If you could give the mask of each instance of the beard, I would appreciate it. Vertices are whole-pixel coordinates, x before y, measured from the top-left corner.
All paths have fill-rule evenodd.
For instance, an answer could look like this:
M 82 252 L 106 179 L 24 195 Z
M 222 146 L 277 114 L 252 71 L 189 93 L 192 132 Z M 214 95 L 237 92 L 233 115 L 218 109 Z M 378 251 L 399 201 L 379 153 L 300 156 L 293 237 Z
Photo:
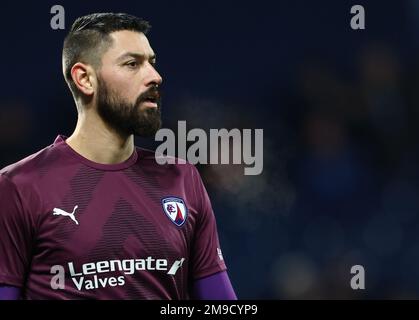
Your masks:
M 123 135 L 129 135 L 133 134 L 142 137 L 149 137 L 154 136 L 161 127 L 161 100 L 159 91 L 156 85 L 151 87 L 140 95 L 133 104 L 126 101 L 117 93 L 108 88 L 104 80 L 98 77 L 98 114 L 107 124 Z M 146 101 L 146 96 L 151 93 L 154 93 L 158 98 L 156 102 L 158 108 L 146 107 L 141 109 L 141 104 Z

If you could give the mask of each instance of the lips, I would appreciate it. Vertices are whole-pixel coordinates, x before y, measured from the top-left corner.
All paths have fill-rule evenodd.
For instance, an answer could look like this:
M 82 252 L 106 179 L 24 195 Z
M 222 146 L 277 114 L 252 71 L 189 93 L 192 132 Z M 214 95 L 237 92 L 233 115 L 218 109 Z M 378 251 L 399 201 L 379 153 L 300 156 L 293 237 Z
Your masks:
M 153 86 L 146 91 L 141 94 L 138 99 L 138 105 L 142 105 L 146 107 L 149 107 L 158 108 L 158 107 L 160 103 L 160 97 L 161 99 L 160 93 L 157 87 Z
M 154 96 L 148 96 L 144 98 L 143 101 L 144 102 L 146 102 L 157 103 L 158 97 Z
M 148 102 L 157 103 L 160 97 L 159 91 L 153 90 L 144 94 L 144 98 L 143 96 L 142 100 Z
M 157 108 L 158 106 L 156 102 L 153 102 L 151 101 L 146 100 L 141 103 L 141 104 L 148 107 L 152 107 Z

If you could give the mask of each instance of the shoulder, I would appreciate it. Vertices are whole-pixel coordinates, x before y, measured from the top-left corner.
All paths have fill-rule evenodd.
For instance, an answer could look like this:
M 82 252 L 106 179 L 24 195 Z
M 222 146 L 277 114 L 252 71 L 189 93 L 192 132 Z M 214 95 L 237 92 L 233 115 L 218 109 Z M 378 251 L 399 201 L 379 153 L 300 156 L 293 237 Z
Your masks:
M 0 170 L 0 175 L 2 179 L 6 179 L 8 180 L 17 186 L 34 183 L 40 175 L 58 160 L 59 156 L 59 152 L 57 149 L 56 145 L 52 144 L 24 158 L 1 169 Z

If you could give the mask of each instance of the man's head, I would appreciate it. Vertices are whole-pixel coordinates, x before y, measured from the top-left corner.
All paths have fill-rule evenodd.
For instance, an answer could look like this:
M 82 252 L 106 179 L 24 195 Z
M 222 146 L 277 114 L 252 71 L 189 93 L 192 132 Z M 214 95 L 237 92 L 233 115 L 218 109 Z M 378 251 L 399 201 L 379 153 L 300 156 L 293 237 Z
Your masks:
M 155 69 L 155 55 L 148 41 L 146 34 L 150 27 L 148 22 L 133 16 L 121 13 L 97 13 L 78 18 L 74 23 L 64 42 L 62 61 L 64 77 L 75 99 L 79 112 L 83 112 L 85 107 L 93 108 L 106 123 L 122 134 L 134 134 L 142 136 L 152 136 L 161 126 L 160 108 L 160 94 L 158 88 L 162 81 L 161 77 Z

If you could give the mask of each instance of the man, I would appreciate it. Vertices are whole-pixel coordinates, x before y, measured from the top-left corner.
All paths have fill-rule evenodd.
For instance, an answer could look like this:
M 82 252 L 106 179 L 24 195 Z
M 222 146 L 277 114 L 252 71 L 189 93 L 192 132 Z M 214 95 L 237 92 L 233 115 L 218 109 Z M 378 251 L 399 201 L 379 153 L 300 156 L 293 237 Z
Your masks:
M 206 190 L 195 167 L 189 164 L 157 165 L 154 153 L 134 146 L 134 136 L 153 136 L 160 127 L 160 86 L 163 80 L 155 68 L 156 57 L 146 37 L 149 25 L 146 21 L 127 14 L 99 13 L 77 18 L 64 42 L 63 55 L 63 73 L 75 100 L 78 112 L 78 121 L 74 132 L 69 138 L 59 135 L 52 145 L 0 171 L 0 298 L 10 299 L 237 299 L 226 271 L 219 243 L 215 219 Z

